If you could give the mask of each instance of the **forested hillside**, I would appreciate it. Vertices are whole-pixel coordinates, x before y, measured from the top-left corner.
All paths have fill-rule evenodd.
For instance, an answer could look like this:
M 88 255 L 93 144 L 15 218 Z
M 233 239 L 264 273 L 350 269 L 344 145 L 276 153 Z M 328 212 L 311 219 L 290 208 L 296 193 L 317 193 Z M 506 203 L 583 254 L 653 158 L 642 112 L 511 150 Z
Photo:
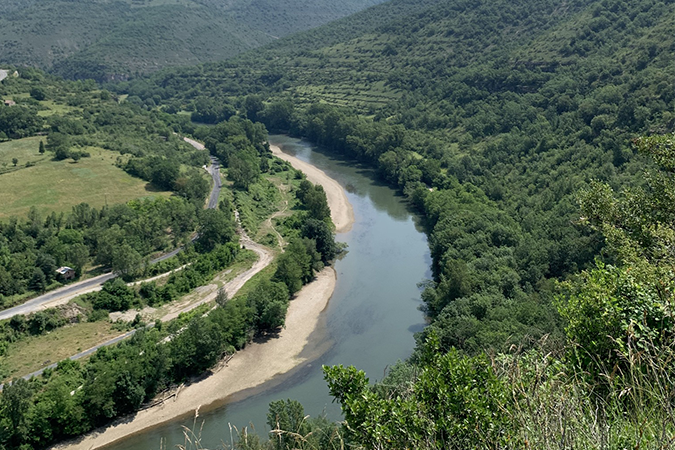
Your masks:
M 209 163 L 208 152 L 194 149 L 175 135 L 171 127 L 174 117 L 150 113 L 128 102 L 122 104 L 107 91 L 98 89 L 93 82 L 66 82 L 32 69 L 21 69 L 18 74 L 2 81 L 0 89 L 3 104 L 0 108 L 0 197 L 2 204 L 0 231 L 0 308 L 4 309 L 63 283 L 54 270 L 61 266 L 73 267 L 78 278 L 96 267 L 112 269 L 120 273 L 132 273 L 146 264 L 149 256 L 187 241 L 198 225 L 198 214 L 210 189 L 203 166 Z M 4 106 L 4 100 L 14 102 L 13 106 Z
M 157 74 L 153 78 L 115 87 L 141 100 L 158 99 L 170 110 L 188 109 L 200 118 L 215 105 L 237 104 L 237 96 L 249 94 L 244 103 L 249 118 L 261 120 L 271 129 L 303 135 L 334 150 L 377 165 L 383 178 L 402 189 L 426 215 L 431 239 L 435 279 L 424 296 L 429 316 L 440 319 L 428 329 L 439 328 L 444 345 L 457 345 L 473 353 L 494 345 L 503 349 L 527 336 L 560 335 L 563 328 L 553 305 L 553 280 L 564 279 L 592 263 L 603 247 L 603 237 L 578 224 L 579 210 L 574 196 L 594 178 L 615 186 L 638 179 L 644 160 L 635 158 L 629 141 L 644 132 L 672 127 L 675 71 L 672 62 L 674 39 L 668 31 L 675 18 L 675 5 L 665 2 L 570 2 L 564 5 L 552 1 L 486 2 L 432 2 L 394 1 L 336 23 L 289 39 L 229 62 Z M 342 30 L 347 39 L 335 44 L 335 29 Z M 306 47 L 296 45 L 304 36 L 310 38 Z M 378 23 L 374 31 L 361 24 Z M 375 9 L 382 22 L 372 22 Z M 330 46 L 317 46 L 323 36 Z
M 418 351 L 380 386 L 369 388 L 364 375 L 352 369 L 326 369 L 329 386 L 346 411 L 348 436 L 368 448 L 521 447 L 537 441 L 535 448 L 601 447 L 644 442 L 655 448 L 673 433 L 670 380 L 671 294 L 667 275 L 674 265 L 666 250 L 674 226 L 668 204 L 672 145 L 668 138 L 638 141 L 643 154 L 656 155 L 657 166 L 637 151 L 633 140 L 643 135 L 673 133 L 675 4 L 671 1 L 451 1 L 393 1 L 322 28 L 281 40 L 270 46 L 222 63 L 159 73 L 148 79 L 115 86 L 142 103 L 154 98 L 168 111 L 190 110 L 195 118 L 231 104 L 241 104 L 249 118 L 264 122 L 269 129 L 303 136 L 333 151 L 376 166 L 382 178 L 400 189 L 424 215 L 433 259 L 433 276 L 423 293 L 424 309 L 432 323 L 418 337 Z M 569 432 L 558 411 L 574 411 Z M 569 401 L 554 399 L 556 390 L 565 391 Z M 628 192 L 624 201 L 612 197 L 623 190 Z M 278 439 L 281 446 L 301 445 Z M 646 391 L 644 398 L 625 394 Z
M 379 0 L 332 2 L 311 2 L 296 0 L 285 2 L 249 1 L 241 0 L 225 2 L 206 0 L 125 0 L 68 1 L 64 0 L 33 1 L 10 0 L 0 5 L 0 63 L 35 66 L 50 69 L 68 78 L 106 80 L 124 78 L 132 74 L 152 72 L 162 67 L 188 65 L 225 59 L 288 34 L 318 26 L 380 2 Z

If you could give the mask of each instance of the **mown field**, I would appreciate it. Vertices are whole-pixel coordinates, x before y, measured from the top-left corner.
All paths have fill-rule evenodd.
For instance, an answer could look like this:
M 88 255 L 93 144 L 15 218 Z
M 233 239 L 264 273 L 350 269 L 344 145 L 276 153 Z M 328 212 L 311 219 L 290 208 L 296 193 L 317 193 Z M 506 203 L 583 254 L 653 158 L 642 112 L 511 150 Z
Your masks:
M 0 219 L 5 219 L 12 215 L 23 216 L 34 206 L 43 212 L 68 212 L 74 205 L 84 202 L 93 207 L 99 207 L 108 204 L 123 203 L 136 198 L 142 198 L 171 195 L 170 192 L 156 190 L 143 180 L 133 177 L 114 165 L 118 154 L 98 148 L 92 147 L 85 149 L 92 156 L 75 162 L 71 160 L 53 161 L 49 153 L 40 156 L 38 150 L 41 137 L 33 137 L 24 139 L 0 143 L 0 172 L 5 172 L 0 175 Z M 15 170 L 12 162 L 13 158 L 18 158 L 18 163 Z M 35 163 L 33 167 L 26 167 L 26 162 Z
M 53 363 L 67 358 L 78 352 L 86 350 L 102 342 L 122 334 L 122 332 L 115 330 L 108 321 L 82 323 L 58 329 L 46 334 L 25 339 L 12 344 L 9 348 L 2 367 L 5 371 L 3 378 L 5 382 L 13 377 L 27 374 Z

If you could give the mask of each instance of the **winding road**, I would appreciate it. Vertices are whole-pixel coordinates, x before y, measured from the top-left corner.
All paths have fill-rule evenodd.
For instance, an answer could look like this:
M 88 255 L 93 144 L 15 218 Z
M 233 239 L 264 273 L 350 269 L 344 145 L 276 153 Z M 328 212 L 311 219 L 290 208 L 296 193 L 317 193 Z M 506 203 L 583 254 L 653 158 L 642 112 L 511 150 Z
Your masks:
M 251 268 L 243 272 L 224 285 L 228 298 L 232 298 L 246 282 L 271 263 L 274 256 L 270 250 L 249 238 L 245 231 L 241 226 L 238 212 L 234 211 L 237 224 L 237 233 L 240 237 L 240 244 L 245 248 L 253 251 L 258 255 L 258 259 Z M 72 298 L 75 292 L 81 292 L 95 289 L 108 279 L 114 278 L 115 274 L 106 274 L 77 284 L 63 288 L 32 300 L 11 310 L 23 310 L 30 312 L 40 309 L 41 305 L 54 302 L 61 298 Z M 207 169 L 215 182 L 207 205 L 210 210 L 217 207 L 221 184 L 218 159 L 211 157 L 211 164 Z M 100 348 L 116 344 L 134 335 L 139 329 L 135 329 L 102 343 L 70 357 L 69 360 L 77 360 L 91 355 Z M 215 299 L 218 292 L 214 292 L 178 311 L 173 312 L 161 318 L 162 323 L 175 319 L 179 314 L 188 312 Z M 26 379 L 41 375 L 45 370 L 56 368 L 57 362 L 22 377 Z M 187 138 L 183 138 L 189 143 L 199 149 L 204 149 L 203 145 Z M 152 261 L 154 262 L 175 255 L 181 249 L 177 250 Z M 155 323 L 145 326 L 150 329 Z M 27 312 L 16 312 L 13 314 L 24 314 Z
M 103 283 L 116 277 L 117 275 L 113 273 L 107 273 L 86 280 L 68 285 L 34 298 L 20 305 L 1 311 L 0 312 L 0 320 L 5 320 L 20 314 L 26 315 L 34 312 L 68 302 L 73 298 L 80 295 L 100 289 Z M 213 185 L 207 206 L 210 210 L 217 208 L 221 187 L 222 187 L 219 170 L 219 162 L 216 157 L 211 156 L 211 165 L 206 169 L 212 177 L 213 181 Z M 182 246 L 168 253 L 162 255 L 150 261 L 151 265 L 172 257 L 182 251 Z M 189 144 L 199 150 L 204 150 L 205 148 L 203 144 L 188 138 L 182 138 Z M 196 235 L 192 240 L 197 240 Z
M 242 228 L 238 227 L 240 238 L 240 242 L 244 247 L 257 253 L 259 257 L 252 267 L 238 275 L 232 280 L 223 286 L 229 298 L 232 298 L 246 282 L 270 264 L 273 259 L 273 255 L 271 251 L 265 247 L 251 240 Z M 89 356 L 95 352 L 100 348 L 116 344 L 134 335 L 139 329 L 134 329 L 123 334 L 86 350 L 70 357 L 69 360 L 77 360 Z M 167 322 L 174 319 L 179 315 L 190 311 L 198 307 L 215 299 L 217 292 L 213 292 L 200 300 L 191 304 L 182 310 L 171 313 L 161 318 L 161 322 Z M 41 375 L 45 370 L 55 368 L 59 363 L 54 363 L 50 365 L 22 377 L 27 380 L 35 376 Z M 154 322 L 146 326 L 146 329 L 153 327 Z M 238 214 L 236 214 L 238 224 L 239 222 Z M 0 390 L 2 390 L 2 385 L 0 385 Z

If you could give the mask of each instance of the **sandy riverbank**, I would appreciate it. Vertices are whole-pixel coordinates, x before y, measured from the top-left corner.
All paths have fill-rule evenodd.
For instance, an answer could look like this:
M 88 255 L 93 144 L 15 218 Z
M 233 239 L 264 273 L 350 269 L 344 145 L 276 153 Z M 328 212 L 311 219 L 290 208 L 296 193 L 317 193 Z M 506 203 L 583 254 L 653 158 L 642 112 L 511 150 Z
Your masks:
M 326 307 L 334 289 L 336 281 L 335 271 L 328 266 L 318 275 L 316 280 L 303 288 L 298 295 L 290 304 L 285 327 L 278 336 L 263 343 L 253 343 L 237 354 L 227 365 L 205 379 L 180 390 L 176 398 L 170 399 L 162 405 L 137 413 L 132 420 L 111 426 L 102 431 L 92 433 L 75 443 L 59 448 L 80 449 L 92 449 L 107 445 L 131 435 L 173 419 L 200 408 L 206 408 L 209 404 L 221 401 L 227 397 L 247 389 L 256 387 L 272 379 L 276 376 L 284 374 L 306 361 L 308 357 L 301 355 L 319 321 L 321 311 Z
M 229 363 L 205 379 L 180 390 L 177 396 L 158 406 L 140 412 L 131 418 L 125 418 L 115 425 L 90 433 L 77 441 L 56 447 L 61 448 L 90 450 L 111 444 L 124 438 L 193 412 L 198 408 L 207 408 L 211 404 L 220 404 L 227 398 L 237 394 L 241 395 L 242 391 L 254 388 L 290 372 L 295 368 L 310 360 L 311 356 L 304 352 L 310 342 L 310 337 L 321 321 L 321 313 L 327 305 L 336 285 L 336 272 L 328 266 L 317 275 L 317 279 L 304 287 L 290 303 L 285 327 L 278 336 L 263 343 L 254 343 L 237 353 Z M 324 187 L 331 210 L 331 216 L 339 233 L 350 230 L 354 220 L 353 209 L 340 185 L 314 166 L 282 153 L 278 147 L 273 147 L 274 154 L 290 162 L 295 168 L 303 171 L 309 180 Z
M 354 214 L 352 206 L 349 202 L 342 186 L 336 181 L 326 175 L 326 173 L 314 166 L 295 157 L 283 153 L 279 147 L 274 145 L 269 146 L 275 156 L 289 162 L 296 169 L 301 171 L 306 174 L 308 180 L 315 184 L 319 184 L 324 188 L 331 211 L 331 217 L 338 233 L 348 232 L 351 228 L 354 220 Z

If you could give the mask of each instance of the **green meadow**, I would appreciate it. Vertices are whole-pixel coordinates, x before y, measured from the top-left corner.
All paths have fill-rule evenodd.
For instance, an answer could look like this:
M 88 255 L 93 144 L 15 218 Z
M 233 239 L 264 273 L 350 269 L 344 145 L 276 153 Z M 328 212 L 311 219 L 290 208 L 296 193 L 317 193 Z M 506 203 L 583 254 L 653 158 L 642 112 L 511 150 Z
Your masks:
M 33 205 L 43 212 L 68 212 L 74 205 L 84 202 L 94 207 L 99 207 L 105 204 L 123 203 L 132 199 L 159 196 L 170 196 L 170 192 L 154 190 L 147 182 L 131 176 L 114 165 L 118 154 L 94 147 L 84 149 L 92 155 L 75 162 L 70 159 L 54 162 L 48 152 L 41 156 L 38 152 L 40 137 L 33 137 L 0 144 L 0 220 L 13 215 L 24 216 Z M 13 157 L 19 159 L 16 168 L 12 164 Z M 26 163 L 34 163 L 34 166 L 26 167 Z

